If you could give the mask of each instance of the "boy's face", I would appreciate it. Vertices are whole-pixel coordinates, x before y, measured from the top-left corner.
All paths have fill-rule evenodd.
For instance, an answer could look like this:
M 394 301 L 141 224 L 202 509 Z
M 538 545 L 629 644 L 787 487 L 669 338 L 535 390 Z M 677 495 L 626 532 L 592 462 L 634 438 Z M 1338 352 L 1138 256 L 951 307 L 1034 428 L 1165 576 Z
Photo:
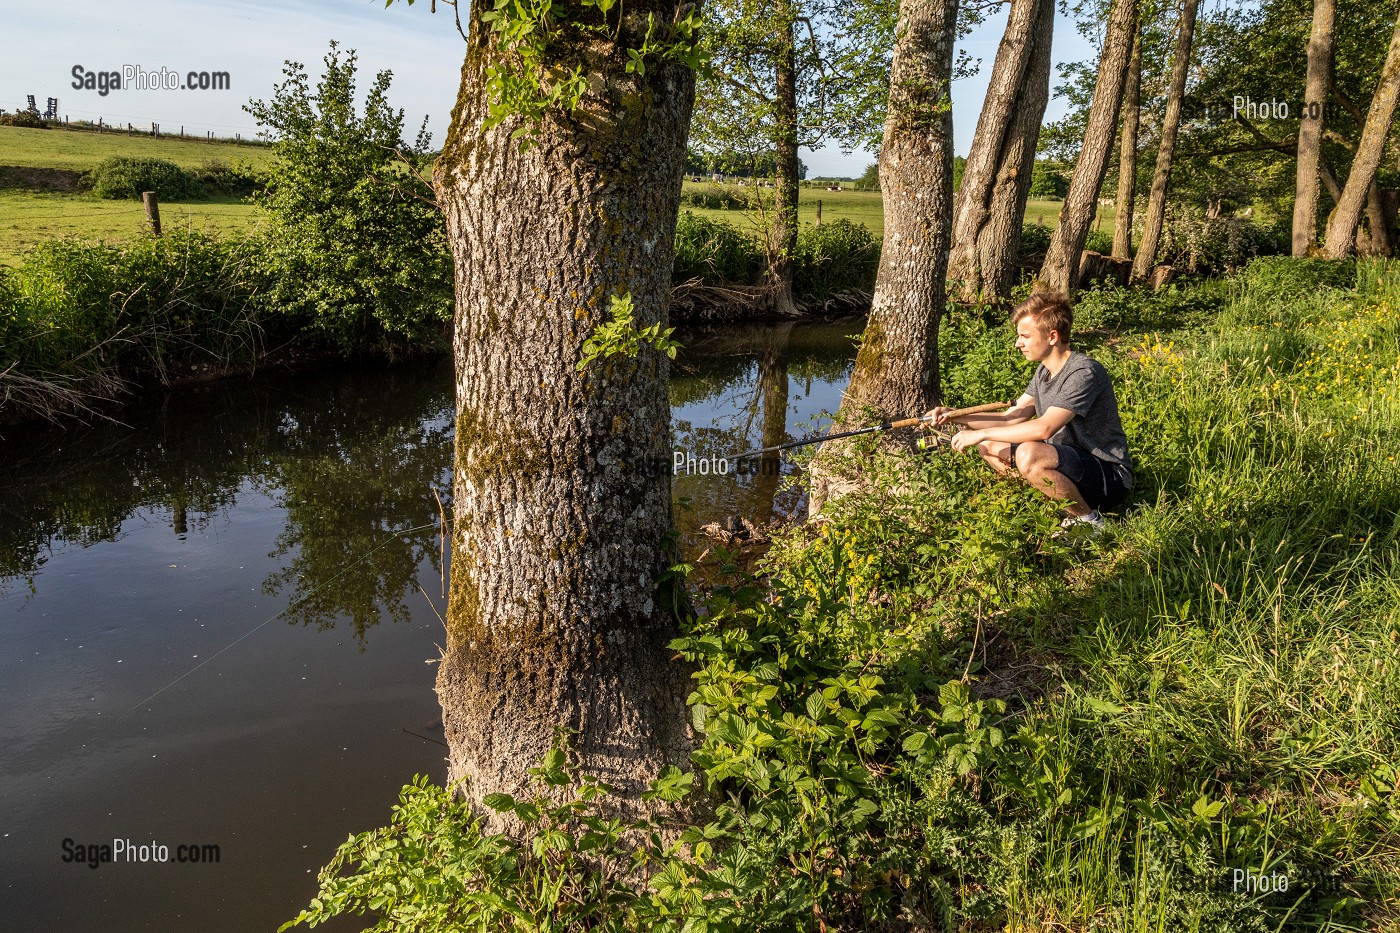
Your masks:
M 1053 330 L 1043 335 L 1033 319 L 1028 315 L 1021 318 L 1016 325 L 1016 346 L 1028 360 L 1040 362 L 1044 360 L 1060 343 L 1058 332 Z

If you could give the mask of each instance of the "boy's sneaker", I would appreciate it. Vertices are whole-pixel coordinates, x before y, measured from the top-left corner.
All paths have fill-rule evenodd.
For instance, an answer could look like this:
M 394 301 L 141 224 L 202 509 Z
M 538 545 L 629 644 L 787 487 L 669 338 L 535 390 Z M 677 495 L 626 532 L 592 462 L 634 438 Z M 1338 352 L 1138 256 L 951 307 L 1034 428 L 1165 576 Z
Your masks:
M 1065 539 L 1084 540 L 1098 537 L 1104 530 L 1106 526 L 1106 521 L 1098 510 L 1093 510 L 1085 515 L 1079 516 L 1071 515 L 1062 520 L 1059 532 L 1051 536 L 1056 540 Z

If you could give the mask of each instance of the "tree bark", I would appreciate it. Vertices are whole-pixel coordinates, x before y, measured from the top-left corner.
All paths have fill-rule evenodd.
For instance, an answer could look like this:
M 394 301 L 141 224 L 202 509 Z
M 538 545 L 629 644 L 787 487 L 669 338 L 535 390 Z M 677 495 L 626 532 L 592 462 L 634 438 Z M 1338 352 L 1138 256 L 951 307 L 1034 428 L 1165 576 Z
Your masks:
M 1392 222 L 1387 213 L 1386 199 L 1378 181 L 1374 179 L 1368 192 L 1366 208 L 1367 247 L 1366 254 L 1373 256 L 1388 256 L 1394 251 L 1391 234 Z
M 1137 144 L 1140 113 L 1142 29 L 1140 22 L 1135 26 L 1133 48 L 1126 81 L 1124 98 L 1121 107 L 1122 128 L 1119 155 L 1119 171 L 1112 256 L 1124 259 L 1132 259 L 1132 235 L 1137 163 Z
M 675 618 L 658 591 L 671 527 L 666 356 L 646 345 L 635 359 L 620 356 L 596 360 L 578 372 L 584 342 L 608 316 L 611 296 L 631 294 L 638 328 L 666 320 L 673 242 L 695 79 L 687 67 L 648 60 L 644 78 L 625 72 L 626 58 L 608 42 L 551 47 L 562 74 L 577 66 L 594 78 L 579 111 L 546 115 L 533 146 L 512 139 L 519 117 L 488 129 L 488 67 L 503 59 L 475 4 L 454 119 L 433 177 L 453 248 L 457 305 L 454 342 L 457 399 L 451 587 L 446 650 L 436 680 L 450 754 L 449 778 L 477 803 L 493 791 L 520 795 L 560 727 L 569 729 L 582 767 L 616 788 L 618 812 L 636 812 L 639 790 L 666 763 L 684 764 L 688 755 L 685 672 L 669 661 Z M 675 9 L 657 0 L 644 0 L 623 22 L 619 46 L 640 47 L 648 11 L 668 22 Z
M 1400 91 L 1400 19 L 1397 19 L 1379 81 L 1368 111 L 1364 129 L 1345 186 L 1327 225 L 1324 251 L 1330 258 L 1344 258 L 1351 254 L 1359 219 L 1380 162 Z
M 884 238 L 872 304 L 852 376 L 837 415 L 838 423 L 924 412 L 939 398 L 937 349 L 938 323 L 945 307 L 947 267 L 952 215 L 953 133 L 949 95 L 958 0 L 901 0 L 897 36 L 891 68 L 891 89 L 879 163 L 885 210 Z M 813 464 L 810 502 L 813 513 L 837 491 L 833 463 L 842 448 L 829 443 Z
M 1297 146 L 1296 193 L 1292 224 L 1291 253 L 1295 256 L 1306 256 L 1316 243 L 1321 149 L 1326 104 L 1331 92 L 1334 49 L 1334 32 L 1336 13 L 1336 0 L 1314 0 L 1313 20 L 1307 50 L 1307 70 L 1303 110 Z
M 774 107 L 777 129 L 775 140 L 775 202 L 773 219 L 769 234 L 769 279 L 774 311 L 781 316 L 796 317 L 797 311 L 794 300 L 794 259 L 797 247 L 799 186 L 797 68 L 795 43 L 796 13 L 790 0 L 779 0 L 778 12 L 783 27 L 782 34 L 776 37 Z
M 1045 10 L 1054 0 L 1013 0 L 963 175 L 955 197 L 952 250 L 949 261 L 949 278 L 957 282 L 957 300 L 971 303 L 981 295 L 1003 298 L 1009 295 L 1008 260 L 1015 256 L 1041 119 L 1048 99 L 1049 51 L 1053 28 L 1053 13 Z
M 1181 109 L 1190 61 L 1195 24 L 1199 0 L 1184 0 L 1176 38 L 1173 69 L 1163 121 L 1152 185 L 1146 210 L 1143 235 L 1136 254 L 1132 271 L 1133 279 L 1140 281 L 1147 279 L 1153 272 L 1164 216 L 1176 141 L 1180 124 Z
M 1083 144 L 1062 209 L 1062 218 L 1052 237 L 1039 277 L 1041 286 L 1054 291 L 1071 292 L 1085 241 L 1094 216 L 1098 198 L 1116 133 L 1117 120 L 1137 19 L 1138 0 L 1114 0 L 1106 30 L 1094 95 L 1090 107 Z

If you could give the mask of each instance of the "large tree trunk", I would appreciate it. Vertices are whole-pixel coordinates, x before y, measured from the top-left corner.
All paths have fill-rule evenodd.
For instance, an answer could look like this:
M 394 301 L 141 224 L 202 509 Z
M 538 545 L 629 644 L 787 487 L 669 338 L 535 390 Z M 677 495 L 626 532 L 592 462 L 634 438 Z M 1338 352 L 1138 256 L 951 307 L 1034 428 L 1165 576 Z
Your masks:
M 1150 275 L 1155 264 L 1164 216 L 1176 141 L 1180 124 L 1181 109 L 1190 61 L 1198 4 L 1198 0 L 1184 0 L 1176 38 L 1173 69 L 1164 116 L 1152 184 L 1144 220 L 1144 231 L 1132 269 L 1132 278 L 1141 282 Z
M 1134 217 L 1134 201 L 1136 194 L 1137 144 L 1140 113 L 1142 28 L 1140 22 L 1135 28 L 1135 37 L 1126 81 L 1124 98 L 1121 107 L 1122 128 L 1119 155 L 1119 171 L 1112 256 L 1124 259 L 1132 259 L 1132 232 Z
M 794 260 L 797 246 L 799 185 L 797 71 L 794 35 L 796 16 L 791 0 L 779 0 L 779 16 L 783 29 L 782 34 L 776 37 L 774 111 L 776 126 L 775 153 L 775 201 L 769 248 L 770 263 L 769 282 L 775 312 L 784 316 L 795 316 L 797 312 L 793 296 Z
M 1316 244 L 1321 146 L 1326 102 L 1331 94 L 1336 0 L 1314 0 L 1314 14 L 1307 51 L 1307 71 L 1303 109 L 1297 148 L 1296 195 L 1292 223 L 1291 254 L 1305 257 Z
M 949 95 L 958 0 L 901 0 L 898 29 L 891 69 L 891 89 L 879 164 L 885 211 L 883 244 L 871 308 L 852 376 L 838 413 L 837 422 L 922 413 L 939 398 L 937 349 L 938 323 L 944 309 L 952 207 L 953 133 Z M 829 443 L 813 464 L 810 501 L 813 513 L 839 490 L 833 464 L 842 448 Z
M 949 261 L 949 278 L 957 282 L 957 300 L 971 303 L 980 296 L 1008 297 L 1020 229 L 1041 120 L 1048 97 L 1049 53 L 1053 29 L 1053 0 L 1013 0 L 955 202 L 952 250 Z
M 1327 224 L 1325 247 L 1326 254 L 1332 258 L 1344 258 L 1351 254 L 1359 219 L 1380 162 L 1400 91 L 1400 20 L 1397 21 L 1377 88 L 1373 96 L 1357 151 L 1340 198 Z
M 584 341 L 607 319 L 612 295 L 631 294 L 637 327 L 665 321 L 675 224 L 694 85 L 692 72 L 676 63 L 648 61 L 644 79 L 628 73 L 612 44 L 568 45 L 547 65 L 595 76 L 579 111 L 545 116 L 535 143 L 524 150 L 512 136 L 518 117 L 488 129 L 488 66 L 501 61 L 494 33 L 479 20 L 483 6 L 475 4 L 454 120 L 434 175 L 455 258 L 457 410 L 454 474 L 455 511 L 447 642 L 437 681 L 450 755 L 449 776 L 474 802 L 493 792 L 521 793 L 560 727 L 570 729 L 583 767 L 617 789 L 620 812 L 630 812 L 641 787 L 666 763 L 684 763 L 688 754 L 685 674 L 669 661 L 675 621 L 657 592 L 671 523 L 666 356 L 648 346 L 634 359 L 621 356 L 596 360 L 579 373 Z M 648 10 L 669 22 L 675 8 L 656 0 L 629 9 L 620 42 L 640 47 Z
M 1069 293 L 1073 289 L 1083 247 L 1094 216 L 1100 190 L 1116 135 L 1117 119 L 1137 21 L 1138 0 L 1114 0 L 1106 30 L 1094 95 L 1090 106 L 1084 139 L 1061 213 L 1061 220 L 1052 237 L 1040 274 L 1040 284 L 1047 289 Z

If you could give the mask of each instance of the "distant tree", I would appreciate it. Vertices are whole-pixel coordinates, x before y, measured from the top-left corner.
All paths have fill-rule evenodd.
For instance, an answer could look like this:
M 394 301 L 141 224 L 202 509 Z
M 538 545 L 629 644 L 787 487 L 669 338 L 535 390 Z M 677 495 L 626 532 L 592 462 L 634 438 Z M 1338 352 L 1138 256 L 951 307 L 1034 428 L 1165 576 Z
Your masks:
M 868 165 L 861 177 L 855 183 L 856 188 L 862 190 L 879 190 L 879 165 L 878 161 Z
M 393 110 L 386 99 L 393 73 L 381 70 L 370 88 L 362 112 L 356 112 L 356 51 L 341 55 L 338 43 L 331 41 L 323 76 L 313 92 L 304 65 L 287 61 L 271 101 L 253 100 L 244 106 L 274 145 L 266 186 L 257 197 L 271 224 L 264 254 L 274 280 L 267 300 L 275 311 L 303 318 L 307 324 L 342 345 L 427 338 L 452 318 L 452 268 L 443 219 L 421 174 L 427 169 L 429 136 L 424 128 L 411 146 L 403 140 L 403 110 Z
M 1035 151 L 1048 96 L 1055 0 L 1013 0 L 969 153 L 956 189 L 952 250 L 949 262 L 949 278 L 958 281 L 957 298 L 970 302 L 983 295 L 1007 298 L 1014 283 L 1022 221 L 1030 188 Z
M 1132 268 L 1132 277 L 1136 280 L 1145 280 L 1153 269 L 1165 214 L 1166 203 L 1191 56 L 1199 0 L 1183 0 L 1178 25 L 1171 78 L 1164 112 L 1154 173 L 1144 220 L 1143 234 Z
M 1062 211 L 1061 221 L 1053 233 L 1040 274 L 1041 282 L 1050 289 L 1067 292 L 1074 288 L 1081 253 L 1096 209 L 1097 200 L 1116 135 L 1117 118 L 1136 28 L 1138 0 L 1113 0 L 1105 33 L 1092 101 L 1089 107 L 1082 144 Z
M 1134 42 L 1121 107 L 1121 124 L 1114 234 L 1112 256 L 1126 259 L 1132 257 L 1132 236 L 1137 168 L 1137 155 L 1142 75 L 1142 29 L 1140 24 L 1135 31 Z
M 1038 159 L 1032 166 L 1029 196 L 1038 199 L 1062 199 L 1068 188 L 1068 181 L 1061 166 Z

